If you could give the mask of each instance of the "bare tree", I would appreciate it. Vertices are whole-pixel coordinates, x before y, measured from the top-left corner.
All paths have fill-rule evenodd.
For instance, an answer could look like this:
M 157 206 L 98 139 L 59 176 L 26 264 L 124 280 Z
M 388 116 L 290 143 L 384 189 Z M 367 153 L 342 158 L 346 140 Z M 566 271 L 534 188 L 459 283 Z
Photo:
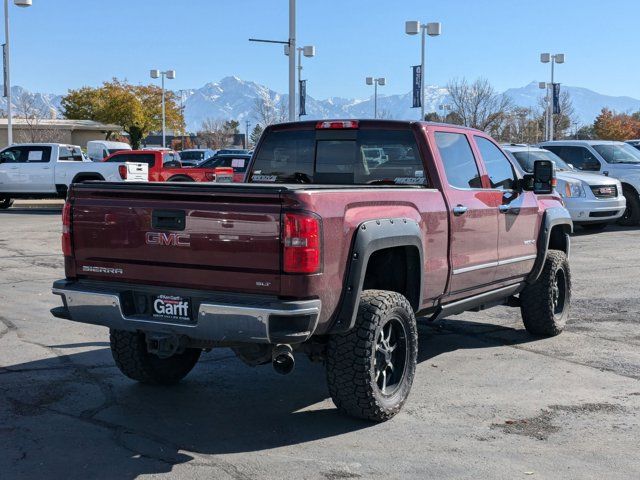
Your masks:
M 480 78 L 471 83 L 463 78 L 451 80 L 447 86 L 451 100 L 452 110 L 462 121 L 463 125 L 489 132 L 499 127 L 504 120 L 507 112 L 511 107 L 512 103 L 508 96 L 497 93 L 487 79 Z
M 255 101 L 253 110 L 253 114 L 258 123 L 265 127 L 272 124 L 286 121 L 288 117 L 287 106 L 283 99 L 276 103 L 275 99 L 273 99 L 264 91 Z
M 227 146 L 233 141 L 233 130 L 230 129 L 229 123 L 222 120 L 210 118 L 206 118 L 202 123 L 201 129 L 197 132 L 198 142 L 204 144 L 209 148 L 219 149 Z
M 25 92 L 23 92 L 18 98 L 15 104 L 15 117 L 24 121 L 24 128 L 17 131 L 17 136 L 20 141 L 25 141 L 33 143 L 59 141 L 60 133 L 55 129 L 48 125 L 45 121 L 55 118 L 55 112 L 40 103 L 35 95 Z

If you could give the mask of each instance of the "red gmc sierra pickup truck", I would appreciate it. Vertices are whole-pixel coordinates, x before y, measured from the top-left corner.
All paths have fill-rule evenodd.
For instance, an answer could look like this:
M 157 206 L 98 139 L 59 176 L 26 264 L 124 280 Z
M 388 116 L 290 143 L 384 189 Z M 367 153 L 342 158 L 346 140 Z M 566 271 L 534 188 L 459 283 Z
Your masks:
M 418 345 L 416 315 L 432 321 L 454 314 L 498 305 L 519 306 L 526 330 L 535 335 L 548 336 L 561 333 L 567 318 L 572 289 L 568 259 L 572 221 L 554 187 L 554 165 L 547 161 L 536 161 L 534 173 L 522 176 L 492 139 L 478 130 L 437 123 L 361 120 L 285 123 L 268 127 L 259 142 L 244 184 L 85 183 L 72 185 L 63 212 L 62 244 L 67 277 L 53 284 L 53 293 L 62 297 L 63 306 L 51 310 L 55 317 L 109 327 L 112 355 L 123 374 L 140 382 L 170 384 L 181 380 L 194 366 L 203 350 L 229 346 L 248 365 L 271 363 L 279 373 L 288 373 L 294 366 L 294 351 L 325 363 L 330 395 L 341 411 L 360 418 L 383 422 L 397 413 L 407 399 L 416 369 Z
M 130 162 L 147 163 L 149 167 L 148 175 L 151 182 L 194 182 L 233 181 L 233 168 L 200 168 L 196 167 L 190 168 L 183 167 L 181 163 L 177 152 L 160 150 L 130 150 L 117 152 L 105 158 L 103 162 Z M 224 175 L 224 180 L 218 178 Z

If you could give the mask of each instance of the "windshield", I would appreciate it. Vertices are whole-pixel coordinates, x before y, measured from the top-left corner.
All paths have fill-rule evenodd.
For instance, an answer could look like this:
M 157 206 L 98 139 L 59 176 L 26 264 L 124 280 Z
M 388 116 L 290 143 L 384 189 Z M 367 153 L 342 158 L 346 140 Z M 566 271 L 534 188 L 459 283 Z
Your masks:
M 204 152 L 194 151 L 182 151 L 184 152 L 180 152 L 180 156 L 181 160 L 203 160 L 204 158 Z
M 627 144 L 597 144 L 592 147 L 604 158 L 607 163 L 614 164 L 640 164 L 640 152 L 633 147 Z
M 554 163 L 557 171 L 568 171 L 572 170 L 571 166 L 555 154 L 549 151 L 530 150 L 532 151 L 525 151 L 511 152 L 523 169 L 528 173 L 533 173 L 534 169 L 534 162 L 537 160 L 549 160 Z

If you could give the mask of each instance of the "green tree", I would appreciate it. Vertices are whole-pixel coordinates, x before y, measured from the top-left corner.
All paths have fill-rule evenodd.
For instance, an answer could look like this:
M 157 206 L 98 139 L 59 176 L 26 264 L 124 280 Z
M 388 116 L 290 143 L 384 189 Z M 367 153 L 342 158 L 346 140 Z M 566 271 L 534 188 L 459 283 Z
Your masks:
M 75 90 L 70 90 L 62 100 L 62 106 L 65 118 L 72 119 L 84 119 L 120 125 L 129 136 L 131 145 L 134 149 L 139 148 L 141 140 L 151 132 L 160 130 L 162 126 L 162 118 L 161 103 L 162 91 L 160 87 L 151 85 L 132 85 L 114 78 L 112 81 L 103 83 L 99 88 L 85 87 Z M 184 124 L 184 120 L 174 94 L 170 91 L 165 93 L 166 124 L 169 129 L 181 130 Z
M 252 131 L 250 135 L 250 140 L 251 144 L 255 146 L 259 140 L 262 134 L 264 129 L 263 128 L 260 124 L 256 124 Z

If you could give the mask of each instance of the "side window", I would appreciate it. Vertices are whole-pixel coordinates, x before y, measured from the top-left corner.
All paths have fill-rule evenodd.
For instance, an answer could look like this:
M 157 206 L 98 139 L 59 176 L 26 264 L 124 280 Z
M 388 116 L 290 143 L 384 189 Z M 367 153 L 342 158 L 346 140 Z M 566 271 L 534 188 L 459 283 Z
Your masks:
M 22 147 L 23 151 L 22 156 L 23 157 L 22 161 L 30 163 L 46 163 L 50 161 L 51 153 L 51 147 Z
M 59 149 L 59 155 L 58 160 L 63 161 L 68 161 L 73 160 L 72 155 L 72 150 L 64 146 L 60 146 Z
M 27 157 L 23 157 L 22 153 L 23 153 L 22 149 L 18 148 L 9 148 L 0 153 L 0 163 L 23 163 Z
M 561 148 L 559 156 L 568 163 L 573 165 L 577 169 L 587 171 L 600 171 L 600 163 L 596 157 L 585 147 L 573 146 L 566 146 Z
M 516 186 L 516 179 L 512 165 L 499 148 L 492 142 L 484 137 L 474 136 L 477 145 L 490 178 L 491 188 L 503 190 L 513 190 Z
M 482 188 L 481 178 L 475 160 L 472 150 L 467 138 L 464 134 L 444 132 L 435 132 L 435 139 L 445 170 L 448 182 L 453 187 L 466 189 L 471 188 Z

